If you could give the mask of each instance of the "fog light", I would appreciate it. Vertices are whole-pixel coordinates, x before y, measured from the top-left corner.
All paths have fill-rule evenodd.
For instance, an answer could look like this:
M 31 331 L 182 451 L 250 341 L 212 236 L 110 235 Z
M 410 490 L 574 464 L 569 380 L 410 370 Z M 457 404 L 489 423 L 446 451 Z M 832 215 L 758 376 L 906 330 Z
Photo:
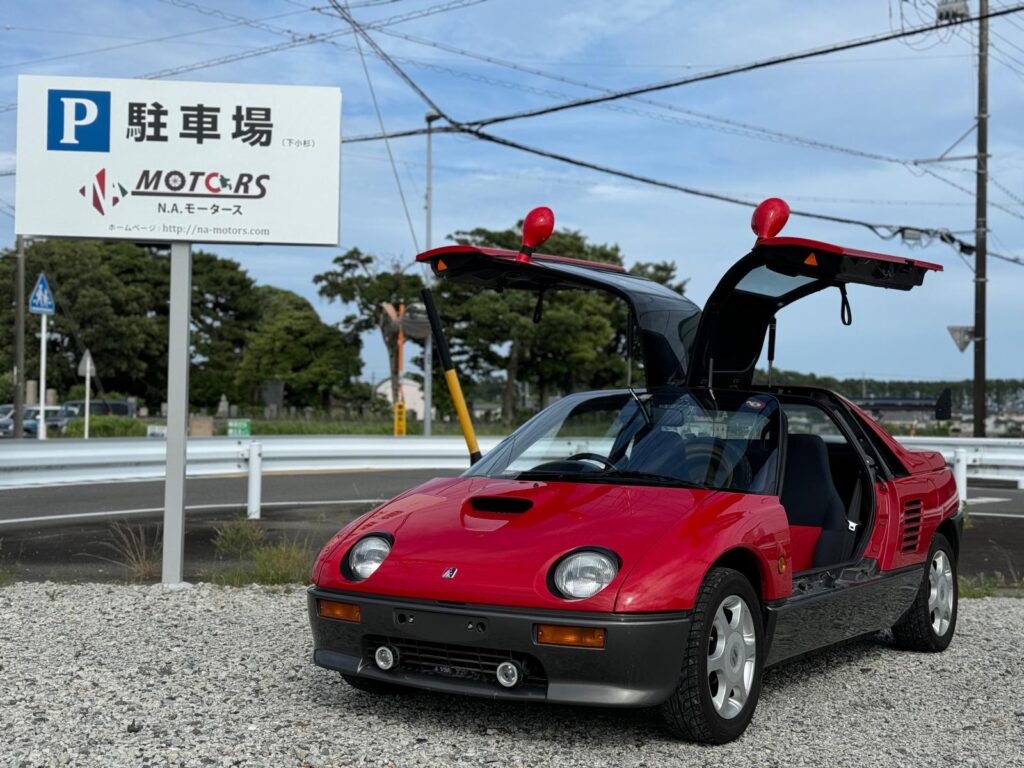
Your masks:
M 397 653 L 386 646 L 381 646 L 376 650 L 374 658 L 376 664 L 381 670 L 388 671 L 394 667 L 397 661 Z
M 505 661 L 498 665 L 496 672 L 497 679 L 500 685 L 507 688 L 515 687 L 520 681 L 522 675 L 519 665 L 511 661 Z

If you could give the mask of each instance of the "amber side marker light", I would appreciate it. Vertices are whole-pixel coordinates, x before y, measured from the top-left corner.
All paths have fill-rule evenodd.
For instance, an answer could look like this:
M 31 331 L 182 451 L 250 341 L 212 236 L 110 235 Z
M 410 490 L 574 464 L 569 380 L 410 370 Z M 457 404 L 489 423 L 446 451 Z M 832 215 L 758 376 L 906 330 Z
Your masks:
M 605 629 L 554 625 L 536 625 L 536 639 L 539 644 L 595 648 L 605 648 Z
M 360 606 L 354 604 L 331 601 L 322 599 L 318 601 L 318 611 L 320 616 L 326 618 L 342 620 L 357 623 L 361 621 L 361 615 Z

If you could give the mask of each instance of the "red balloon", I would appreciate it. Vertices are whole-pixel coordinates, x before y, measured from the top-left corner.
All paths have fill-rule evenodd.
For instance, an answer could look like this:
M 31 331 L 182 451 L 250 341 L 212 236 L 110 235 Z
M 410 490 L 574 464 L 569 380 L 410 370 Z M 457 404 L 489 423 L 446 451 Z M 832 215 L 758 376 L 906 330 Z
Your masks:
M 549 207 L 537 207 L 530 211 L 524 220 L 522 242 L 523 248 L 535 249 L 544 243 L 552 234 L 554 227 L 554 213 Z
M 754 211 L 751 220 L 751 227 L 756 236 L 760 239 L 774 237 L 781 231 L 787 222 L 790 214 L 790 209 L 787 203 L 780 198 L 768 198 L 759 204 Z

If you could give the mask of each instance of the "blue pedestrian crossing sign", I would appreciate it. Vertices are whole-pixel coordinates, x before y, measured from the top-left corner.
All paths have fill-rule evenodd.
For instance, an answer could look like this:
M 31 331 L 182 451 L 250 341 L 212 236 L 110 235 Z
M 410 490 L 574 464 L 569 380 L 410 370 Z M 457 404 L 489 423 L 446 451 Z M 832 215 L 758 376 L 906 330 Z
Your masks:
M 44 315 L 53 315 L 55 312 L 55 303 L 45 275 L 41 273 L 36 283 L 31 295 L 29 307 L 29 312 L 33 314 Z

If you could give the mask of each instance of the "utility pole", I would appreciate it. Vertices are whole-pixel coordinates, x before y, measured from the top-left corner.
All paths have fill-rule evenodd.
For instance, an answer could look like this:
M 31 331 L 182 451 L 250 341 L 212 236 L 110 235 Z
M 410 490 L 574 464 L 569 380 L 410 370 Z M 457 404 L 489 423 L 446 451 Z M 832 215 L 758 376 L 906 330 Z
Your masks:
M 16 290 L 15 335 L 14 410 L 13 437 L 21 439 L 23 431 L 25 384 L 25 316 L 26 306 L 25 283 L 25 238 L 19 234 L 16 239 Z
M 988 0 L 979 0 L 979 34 L 977 132 L 975 292 L 973 411 L 973 436 L 983 438 L 986 434 L 987 387 L 986 382 L 986 333 L 987 236 L 988 90 Z
M 428 111 L 425 117 L 427 128 L 425 203 L 426 218 L 425 227 L 425 249 L 429 251 L 432 247 L 432 123 L 440 118 L 439 114 L 433 111 Z M 424 399 L 423 434 L 429 437 L 432 433 L 432 358 L 433 350 L 432 333 L 427 333 L 424 344 Z

